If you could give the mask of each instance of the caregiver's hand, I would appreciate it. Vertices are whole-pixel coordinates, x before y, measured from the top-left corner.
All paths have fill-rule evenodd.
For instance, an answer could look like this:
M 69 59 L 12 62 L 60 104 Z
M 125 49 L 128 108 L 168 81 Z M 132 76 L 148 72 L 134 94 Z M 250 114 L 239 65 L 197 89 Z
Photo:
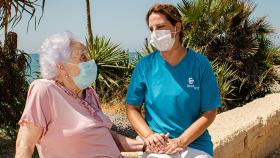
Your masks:
M 166 135 L 157 133 L 154 133 L 145 138 L 144 142 L 147 146 L 149 152 L 160 153 L 158 152 L 162 153 L 164 150 L 166 146 L 167 148 L 167 140 L 169 139 L 169 135 L 171 134 L 167 133 Z
M 181 143 L 180 139 L 176 138 L 172 139 L 169 139 L 167 145 L 167 147 L 165 149 L 165 153 L 168 154 L 173 154 L 177 153 L 181 151 L 185 148 L 183 144 Z

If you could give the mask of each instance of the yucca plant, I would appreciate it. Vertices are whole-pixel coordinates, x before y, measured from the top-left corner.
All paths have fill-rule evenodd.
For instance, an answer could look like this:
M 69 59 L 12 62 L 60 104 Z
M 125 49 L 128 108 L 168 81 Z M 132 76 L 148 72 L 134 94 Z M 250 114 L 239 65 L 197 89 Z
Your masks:
M 232 66 L 226 63 L 221 64 L 221 63 L 216 60 L 215 60 L 211 62 L 211 63 L 217 79 L 220 93 L 222 105 L 219 111 L 225 111 L 233 108 L 232 106 L 233 102 L 238 100 L 241 99 L 236 96 L 235 97 L 233 91 L 238 87 L 235 87 L 233 83 L 237 80 L 238 80 L 238 76 L 236 75 L 236 71 L 232 70 Z
M 117 92 L 123 91 L 126 87 L 124 86 L 127 82 L 129 74 L 129 69 L 128 52 L 120 48 L 118 44 L 113 43 L 110 39 L 103 37 L 96 36 L 93 41 L 93 43 L 87 41 L 87 46 L 91 59 L 94 59 L 98 67 L 98 76 L 96 81 L 94 85 L 98 92 L 102 95 L 102 99 L 106 101 L 110 101 L 113 95 L 118 95 Z
M 144 46 L 141 51 L 136 51 L 136 56 L 135 56 L 132 58 L 130 64 L 131 62 L 131 67 L 132 71 L 131 71 L 132 73 L 134 68 L 141 58 L 147 55 L 152 53 L 153 52 L 157 50 L 157 49 L 150 44 L 147 38 L 145 38 L 144 42 Z

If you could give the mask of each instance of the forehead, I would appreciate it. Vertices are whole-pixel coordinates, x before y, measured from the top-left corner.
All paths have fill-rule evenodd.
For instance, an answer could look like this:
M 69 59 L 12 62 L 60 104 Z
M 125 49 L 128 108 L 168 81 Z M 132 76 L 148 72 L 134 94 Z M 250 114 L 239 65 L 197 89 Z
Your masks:
M 86 50 L 86 49 L 85 45 L 81 44 L 83 43 L 77 42 L 71 42 L 71 48 L 74 50 Z
M 166 16 L 160 13 L 152 13 L 149 17 L 149 27 L 152 27 L 158 25 L 165 24 L 169 24 L 171 23 L 167 20 Z
M 72 56 L 77 56 L 82 54 L 87 53 L 87 48 L 82 43 L 78 42 L 72 42 L 71 45 L 72 52 Z

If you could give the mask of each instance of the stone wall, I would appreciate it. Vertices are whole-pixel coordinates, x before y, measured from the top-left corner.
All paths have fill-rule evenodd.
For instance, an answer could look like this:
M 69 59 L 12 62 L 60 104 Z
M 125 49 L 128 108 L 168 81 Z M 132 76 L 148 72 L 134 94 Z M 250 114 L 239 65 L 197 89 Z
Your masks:
M 209 131 L 212 137 L 212 140 L 214 144 L 214 158 L 261 158 L 268 157 L 270 153 L 279 148 L 280 148 L 280 93 L 275 93 L 267 96 L 263 98 L 257 99 L 252 102 L 245 105 L 223 113 L 219 114 L 216 118 L 213 124 L 209 127 Z M 123 154 L 129 157 L 142 157 L 138 155 L 142 153 L 125 153 Z
M 213 124 L 210 126 L 209 131 L 212 137 L 212 140 L 214 144 L 214 157 L 219 158 L 259 158 L 266 157 L 272 152 L 276 149 L 280 147 L 280 93 L 276 93 L 267 96 L 263 98 L 257 99 L 252 102 L 247 104 L 242 107 L 236 108 L 232 110 L 219 114 Z

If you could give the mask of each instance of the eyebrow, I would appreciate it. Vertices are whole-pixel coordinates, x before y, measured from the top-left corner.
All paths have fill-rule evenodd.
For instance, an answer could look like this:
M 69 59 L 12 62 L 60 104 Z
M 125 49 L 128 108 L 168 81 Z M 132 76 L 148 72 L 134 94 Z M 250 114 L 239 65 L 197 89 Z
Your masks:
M 167 26 L 164 24 L 157 24 L 159 25 L 155 25 L 157 29 L 160 28 Z M 150 26 L 149 29 L 152 30 L 152 26 Z

